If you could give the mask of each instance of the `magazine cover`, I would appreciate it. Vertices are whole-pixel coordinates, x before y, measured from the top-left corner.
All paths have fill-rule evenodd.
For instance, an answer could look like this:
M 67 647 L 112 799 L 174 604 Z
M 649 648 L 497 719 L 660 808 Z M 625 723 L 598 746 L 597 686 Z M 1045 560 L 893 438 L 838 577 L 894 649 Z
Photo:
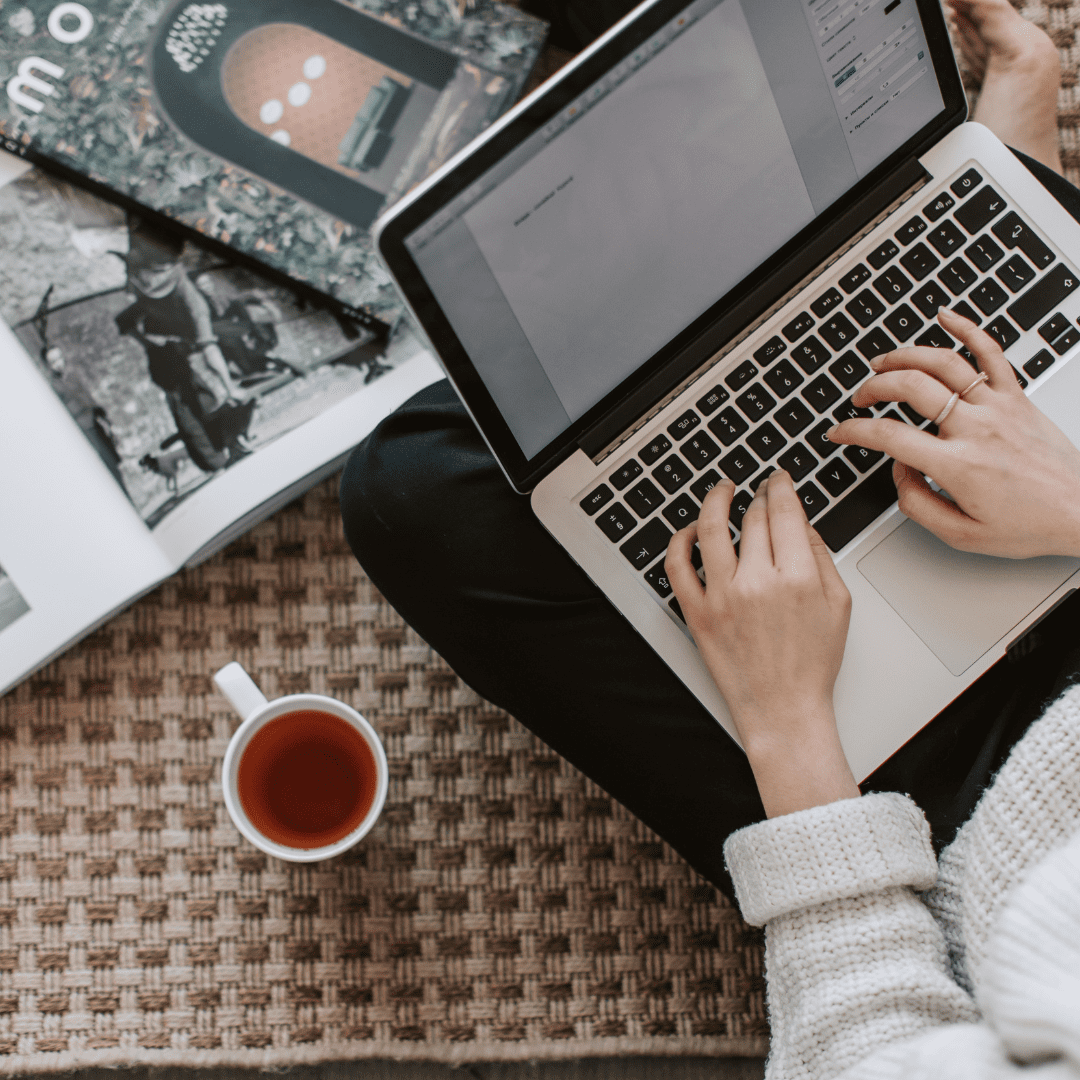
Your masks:
M 0 314 L 148 527 L 152 528 L 211 479 L 375 382 L 417 353 L 416 341 L 403 325 L 380 337 L 332 309 L 312 307 L 292 291 L 131 216 L 111 204 L 35 169 L 0 189 Z
M 391 323 L 400 303 L 369 246 L 368 229 L 377 215 L 446 160 L 516 101 L 543 43 L 547 24 L 511 7 L 488 0 L 99 0 L 87 3 L 17 0 L 0 7 L 0 145 L 29 157 L 47 158 L 227 244 L 333 297 L 341 304 Z

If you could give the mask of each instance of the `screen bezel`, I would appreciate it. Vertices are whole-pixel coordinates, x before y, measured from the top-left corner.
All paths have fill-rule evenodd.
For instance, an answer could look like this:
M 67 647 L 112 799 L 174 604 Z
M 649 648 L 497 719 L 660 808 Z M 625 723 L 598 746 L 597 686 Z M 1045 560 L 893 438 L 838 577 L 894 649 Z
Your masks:
M 525 493 L 572 452 L 583 438 L 615 405 L 656 378 L 661 369 L 728 312 L 752 296 L 762 312 L 790 286 L 778 279 L 774 297 L 764 289 L 798 250 L 824 235 L 831 235 L 850 207 L 862 203 L 904 163 L 918 158 L 966 118 L 967 104 L 939 0 L 916 0 L 944 104 L 943 111 L 742 281 L 648 359 L 612 391 L 530 459 L 526 458 L 403 241 L 411 234 L 686 7 L 689 0 L 656 0 L 640 6 L 618 27 L 532 95 L 506 119 L 472 143 L 440 174 L 384 217 L 375 227 L 377 250 L 397 282 L 465 404 L 514 488 Z

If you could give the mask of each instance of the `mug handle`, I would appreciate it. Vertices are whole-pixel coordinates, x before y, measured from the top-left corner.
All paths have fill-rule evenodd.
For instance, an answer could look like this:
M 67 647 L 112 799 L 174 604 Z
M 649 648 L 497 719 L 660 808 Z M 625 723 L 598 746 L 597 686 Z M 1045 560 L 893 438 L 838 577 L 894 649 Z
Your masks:
M 242 666 L 234 661 L 219 670 L 213 677 L 216 684 L 240 716 L 245 720 L 267 704 L 267 699 Z

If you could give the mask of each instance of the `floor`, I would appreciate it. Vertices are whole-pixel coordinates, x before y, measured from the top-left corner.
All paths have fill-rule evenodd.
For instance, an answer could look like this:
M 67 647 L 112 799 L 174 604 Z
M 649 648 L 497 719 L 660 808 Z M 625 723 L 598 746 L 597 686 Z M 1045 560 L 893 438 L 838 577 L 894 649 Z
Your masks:
M 442 1065 L 377 1061 L 298 1067 L 273 1075 L 290 1080 L 762 1080 L 765 1064 L 759 1059 L 735 1058 L 627 1058 L 535 1063 L 481 1064 L 452 1067 Z M 220 1069 L 192 1070 L 177 1068 L 158 1069 L 141 1067 L 125 1070 L 120 1075 L 115 1069 L 88 1069 L 66 1074 L 63 1080 L 258 1080 L 267 1075 L 255 1072 Z

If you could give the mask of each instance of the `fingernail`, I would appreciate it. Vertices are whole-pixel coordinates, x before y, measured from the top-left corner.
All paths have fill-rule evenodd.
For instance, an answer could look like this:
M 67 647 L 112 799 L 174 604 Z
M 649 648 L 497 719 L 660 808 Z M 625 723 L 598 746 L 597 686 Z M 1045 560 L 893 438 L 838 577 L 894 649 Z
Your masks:
M 833 425 L 825 434 L 825 438 L 829 439 L 831 440 L 833 435 L 838 431 L 839 425 Z
M 871 368 L 876 371 L 880 370 L 885 358 L 884 353 L 873 358 L 868 362 Z
M 940 308 L 938 312 L 939 317 L 944 316 L 953 321 L 958 320 L 969 322 L 971 321 L 961 314 L 948 308 Z

